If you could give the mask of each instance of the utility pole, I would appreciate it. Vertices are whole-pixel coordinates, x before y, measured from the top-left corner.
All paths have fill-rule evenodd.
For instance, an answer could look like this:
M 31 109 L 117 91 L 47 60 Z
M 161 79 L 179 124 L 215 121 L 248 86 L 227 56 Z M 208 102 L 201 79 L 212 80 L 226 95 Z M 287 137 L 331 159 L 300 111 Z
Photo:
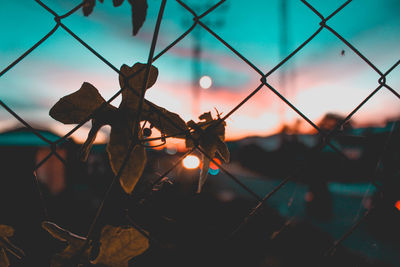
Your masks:
M 296 73 L 294 67 L 295 59 L 292 58 L 291 60 L 287 62 L 280 68 L 279 77 L 280 78 L 279 82 L 282 95 L 294 102 L 296 100 L 294 99 L 296 92 L 295 83 Z M 290 28 L 289 23 L 290 19 L 289 14 L 289 2 L 286 0 L 281 0 L 280 3 L 280 60 L 282 60 L 289 55 L 290 33 Z M 281 124 L 286 124 L 286 114 L 289 110 L 285 104 L 282 102 L 279 108 L 279 112 Z
M 192 98 L 193 96 L 192 105 L 192 115 L 195 119 L 200 113 L 200 93 L 201 87 L 200 89 L 199 81 L 201 77 L 202 72 L 201 67 L 201 54 L 202 50 L 201 43 L 201 29 L 196 26 L 192 33 L 193 35 L 192 61 Z
M 203 46 L 202 41 L 204 30 L 201 26 L 197 25 L 196 26 L 191 33 L 192 38 L 192 114 L 193 118 L 197 118 L 200 114 L 201 92 L 201 88 L 199 82 L 203 74 L 202 65 L 202 48 Z M 224 22 L 222 15 L 227 9 L 229 3 L 224 3 L 213 12 L 213 14 L 219 14 L 218 19 L 210 20 L 206 17 L 201 21 L 214 30 L 223 26 Z M 211 7 L 214 3 L 213 1 L 207 0 L 200 4 L 195 2 L 191 6 L 194 10 L 199 11 L 204 11 Z M 186 20 L 183 24 L 187 25 Z
M 281 12 L 280 21 L 280 59 L 283 60 L 287 55 L 288 47 L 288 23 L 287 0 L 281 0 L 280 5 L 280 14 Z M 287 91 L 287 73 L 285 64 L 280 68 L 279 77 L 279 83 L 282 95 L 286 95 Z M 281 101 L 279 108 L 279 113 L 281 124 L 285 124 L 286 120 L 285 116 L 286 110 L 286 104 Z

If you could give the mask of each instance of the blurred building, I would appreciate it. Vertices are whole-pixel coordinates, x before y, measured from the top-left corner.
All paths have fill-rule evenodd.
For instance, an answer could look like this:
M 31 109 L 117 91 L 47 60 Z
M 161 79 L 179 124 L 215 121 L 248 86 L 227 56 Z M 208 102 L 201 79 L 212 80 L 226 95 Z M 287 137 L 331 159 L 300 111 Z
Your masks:
M 45 185 L 52 194 L 58 194 L 64 190 L 66 186 L 66 167 L 61 160 L 66 160 L 67 156 L 67 150 L 65 145 L 57 147 L 56 152 L 60 158 L 54 155 L 50 155 L 51 151 L 49 144 L 26 128 L 17 128 L 0 134 L 0 162 L 3 171 L 9 173 L 9 179 L 20 180 L 27 174 L 31 174 L 35 171 L 39 181 Z M 39 130 L 38 133 L 51 142 L 58 140 L 60 137 L 52 132 L 44 130 Z M 40 163 L 39 169 L 34 167 Z

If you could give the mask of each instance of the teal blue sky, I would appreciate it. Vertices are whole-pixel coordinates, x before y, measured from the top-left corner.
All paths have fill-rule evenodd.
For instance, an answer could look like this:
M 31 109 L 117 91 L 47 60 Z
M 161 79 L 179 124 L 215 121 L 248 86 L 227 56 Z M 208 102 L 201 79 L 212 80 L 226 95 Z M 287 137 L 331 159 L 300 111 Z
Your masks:
M 59 28 L 51 37 L 12 69 L 0 78 L 0 99 L 8 105 L 29 122 L 64 133 L 70 128 L 52 120 L 48 115 L 48 110 L 61 97 L 78 89 L 84 81 L 92 82 L 105 98 L 111 97 L 119 88 L 117 74 L 63 30 Z M 287 86 L 282 87 L 279 70 L 270 77 L 269 82 L 315 122 L 327 112 L 348 113 L 374 89 L 378 86 L 378 75 L 336 37 L 325 29 L 283 67 L 288 77 Z M 281 0 L 264 1 L 260 0 L 239 1 L 229 0 L 203 19 L 207 25 L 261 70 L 266 73 L 282 59 L 282 51 L 280 45 L 281 29 Z M 115 9 L 111 0 L 105 0 L 104 4 L 97 3 L 93 13 L 85 18 L 80 10 L 62 21 L 68 27 L 115 66 L 146 61 L 157 15 L 161 0 L 149 0 L 148 18 L 136 37 L 131 36 L 130 7 L 127 2 Z M 357 48 L 383 72 L 400 60 L 400 2 L 396 0 L 354 0 L 327 23 Z M 211 35 L 199 27 L 197 35 L 201 36 L 202 51 L 201 73 L 213 77 L 213 85 L 210 89 L 202 91 L 199 99 L 201 112 L 217 109 L 221 112 L 227 113 L 259 84 L 260 76 Z M 53 28 L 55 23 L 52 15 L 32 0 L 10 1 L 1 0 L 0 5 L 0 70 L 6 67 Z M 147 98 L 180 114 L 186 120 L 193 119 L 191 90 L 193 33 L 176 46 L 154 63 L 159 69 L 160 75 L 157 84 L 147 92 Z M 261 91 L 228 120 L 228 136 L 234 138 L 258 134 L 269 134 L 277 129 L 282 121 L 290 123 L 299 117 L 279 103 L 279 99 L 265 88 Z M 283 53 L 287 55 L 319 28 L 319 18 L 299 0 L 287 0 L 288 7 L 287 48 Z M 354 118 L 358 124 L 381 123 L 386 119 L 398 117 L 400 113 L 399 99 L 383 88 Z M 169 0 L 165 10 L 156 51 L 160 51 L 191 26 L 192 16 L 175 1 Z M 63 14 L 79 4 L 79 0 L 42 0 L 58 13 Z M 326 17 L 345 1 L 322 1 L 308 1 Z M 400 66 L 387 77 L 387 83 L 399 93 L 400 79 Z M 200 12 L 217 1 L 193 1 L 184 1 Z M 15 121 L 6 111 L 0 110 L 2 129 L 12 126 Z M 86 130 L 82 129 L 76 137 L 84 134 Z M 113 104 L 118 105 L 119 98 Z

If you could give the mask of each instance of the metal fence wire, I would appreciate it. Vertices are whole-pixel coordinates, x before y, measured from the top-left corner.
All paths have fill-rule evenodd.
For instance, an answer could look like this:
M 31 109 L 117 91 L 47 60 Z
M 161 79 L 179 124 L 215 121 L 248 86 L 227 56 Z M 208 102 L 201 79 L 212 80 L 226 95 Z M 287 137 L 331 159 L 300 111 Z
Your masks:
M 200 27 L 211 35 L 230 50 L 234 54 L 249 66 L 260 78 L 259 84 L 252 92 L 220 119 L 220 124 L 224 121 L 249 101 L 253 97 L 265 90 L 269 90 L 316 130 L 321 138 L 318 144 L 313 148 L 311 153 L 305 155 L 306 159 L 302 165 L 292 170 L 288 176 L 283 178 L 277 186 L 262 198 L 228 170 L 228 166 L 223 166 L 217 162 L 200 147 L 196 144 L 194 148 L 186 152 L 179 160 L 163 173 L 159 177 L 153 184 L 154 185 L 176 168 L 185 156 L 197 150 L 215 164 L 229 177 L 252 196 L 258 203 L 243 220 L 241 224 L 226 238 L 231 238 L 244 228 L 250 220 L 257 220 L 256 215 L 273 195 L 283 187 L 293 178 L 312 166 L 315 155 L 327 146 L 331 148 L 342 157 L 346 158 L 345 154 L 330 141 L 339 133 L 342 126 L 347 122 L 380 90 L 387 90 L 400 100 L 400 94 L 387 83 L 386 77 L 400 64 L 399 59 L 387 70 L 381 70 L 344 37 L 329 25 L 330 20 L 345 8 L 353 0 L 348 0 L 328 16 L 324 16 L 309 3 L 305 0 L 301 0 L 320 20 L 318 29 L 294 50 L 275 66 L 266 73 L 248 59 L 214 31 L 211 25 L 206 25 L 204 18 L 222 5 L 225 1 L 223 0 L 208 8 L 204 13 L 198 14 L 187 4 L 181 0 L 174 0 L 193 16 L 193 24 L 175 40 L 166 47 L 159 54 L 154 55 L 158 35 L 163 16 L 166 0 L 162 0 L 159 10 L 146 67 L 127 77 L 116 67 L 63 23 L 64 19 L 72 15 L 82 8 L 84 1 L 65 14 L 59 15 L 47 5 L 39 0 L 34 1 L 54 16 L 54 27 L 42 38 L 12 63 L 0 72 L 0 79 L 17 64 L 21 64 L 25 58 L 61 28 L 92 53 L 105 64 L 125 79 L 128 79 L 145 70 L 143 89 L 148 79 L 151 64 L 157 60 L 185 38 L 196 27 Z M 357 55 L 372 69 L 379 75 L 376 86 L 364 100 L 360 103 L 330 132 L 326 132 L 321 129 L 300 110 L 267 81 L 271 75 L 279 69 L 305 47 L 323 30 L 329 31 Z M 59 139 L 53 142 L 48 139 L 11 109 L 7 104 L 0 100 L 0 105 L 17 120 L 30 130 L 34 134 L 47 143 L 51 151 L 48 155 L 35 166 L 33 170 L 38 185 L 36 170 L 42 166 L 50 157 L 54 155 L 65 164 L 65 160 L 55 149 L 84 124 L 93 117 L 93 115 L 119 96 L 123 90 L 130 90 L 137 95 L 136 91 L 129 87 L 129 83 L 125 81 L 125 87 L 116 92 L 111 98 L 83 121 Z M 135 145 L 148 141 L 149 139 L 139 140 L 137 136 L 132 142 L 123 164 L 108 190 L 92 223 L 87 236 L 88 240 L 92 238 L 94 228 L 109 193 L 113 185 L 119 178 L 129 158 L 131 152 Z M 343 236 L 334 242 L 326 253 L 327 258 L 334 253 L 336 247 L 357 229 L 363 221 L 370 213 L 372 209 L 369 209 Z M 140 96 L 140 104 L 135 127 L 139 127 L 140 115 L 143 103 L 148 103 L 153 112 L 158 112 L 160 116 L 165 116 L 150 104 L 144 97 L 144 92 Z M 193 138 L 190 132 L 184 129 L 179 129 L 189 138 Z M 151 237 L 131 220 L 133 225 L 149 238 Z M 178 129 L 180 127 L 167 117 L 164 118 Z M 44 217 L 48 218 L 46 210 Z

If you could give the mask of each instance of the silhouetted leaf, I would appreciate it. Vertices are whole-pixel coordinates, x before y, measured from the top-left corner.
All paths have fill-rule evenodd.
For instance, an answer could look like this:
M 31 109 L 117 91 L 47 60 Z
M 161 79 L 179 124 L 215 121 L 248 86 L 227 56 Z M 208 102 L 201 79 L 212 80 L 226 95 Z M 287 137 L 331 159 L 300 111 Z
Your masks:
M 10 263 L 6 254 L 4 250 L 5 249 L 0 249 L 0 267 L 7 267 L 11 264 Z
M 148 5 L 147 4 L 147 0 L 128 0 L 131 6 L 132 19 L 133 35 L 136 35 L 144 23 L 146 19 Z M 82 9 L 83 13 L 85 16 L 89 16 L 93 11 L 96 3 L 96 0 L 84 0 Z M 115 8 L 123 4 L 124 0 L 113 0 L 113 4 Z M 102 3 L 103 3 L 103 0 L 98 0 Z
M 130 110 L 136 112 L 139 104 L 140 96 L 145 76 L 145 70 L 146 64 L 136 63 L 132 68 L 124 64 L 120 70 L 123 75 L 119 75 L 119 82 L 122 89 L 123 87 L 122 96 L 122 100 L 119 108 L 125 108 Z M 158 69 L 151 65 L 148 80 L 146 88 L 147 89 L 153 86 L 157 79 L 158 75 Z M 125 79 L 127 79 L 128 84 L 130 88 L 125 87 Z M 137 74 L 135 76 L 131 77 L 133 74 Z
M 54 223 L 46 221 L 42 222 L 42 227 L 46 230 L 55 238 L 59 240 L 67 243 L 67 247 L 60 253 L 54 255 L 51 261 L 51 267 L 65 267 L 70 266 L 74 262 L 78 263 L 87 264 L 89 260 L 90 251 L 91 247 L 89 245 L 85 248 L 83 252 L 81 251 L 86 241 L 86 238 L 76 235 L 60 227 Z M 79 258 L 77 256 L 80 252 Z
M 104 124 L 97 123 L 97 121 L 96 119 L 92 119 L 92 126 L 88 134 L 88 136 L 84 143 L 82 145 L 79 151 L 78 156 L 81 161 L 85 162 L 87 159 L 90 152 L 92 146 L 96 138 L 97 134 L 100 129 Z
M 161 132 L 165 133 L 167 135 L 174 135 L 183 131 L 187 130 L 187 125 L 180 117 L 178 114 L 169 111 L 150 102 L 143 104 L 142 118 L 148 121 Z M 129 85 L 134 91 L 127 89 L 122 91 L 122 100 L 120 108 L 127 108 L 136 113 L 139 102 L 140 90 L 142 89 L 145 73 L 145 64 L 136 63 L 133 67 L 129 68 L 126 64 L 121 67 L 121 73 L 126 77 L 128 77 L 139 72 L 139 74 L 127 80 Z M 151 65 L 148 81 L 146 88 L 147 89 L 153 86 L 158 76 L 158 69 Z M 124 77 L 120 74 L 119 79 L 121 88 L 125 87 Z M 164 115 L 160 115 L 161 112 Z
M 133 121 L 125 119 L 117 123 L 113 123 L 110 135 L 110 139 L 107 147 L 107 151 L 109 156 L 110 164 L 114 173 L 117 174 L 120 169 L 127 154 L 132 141 L 131 137 L 133 133 Z M 138 144 L 134 146 L 127 163 L 120 176 L 120 184 L 126 193 L 131 193 L 142 174 L 146 164 L 146 155 L 145 148 Z
M 177 114 L 169 111 L 165 109 L 154 104 L 148 105 L 146 103 L 143 113 L 143 119 L 148 121 L 161 132 L 167 135 L 171 135 L 177 138 L 183 138 L 186 136 L 182 133 L 188 129 L 188 128 L 184 120 Z M 153 111 L 156 109 L 158 112 Z
M 133 258 L 141 254 L 148 249 L 149 245 L 148 239 L 142 235 L 139 231 L 132 227 L 114 227 L 107 224 L 102 230 L 101 234 L 100 243 L 100 250 L 98 256 L 91 263 L 97 266 L 108 267 L 128 267 L 128 261 Z
M 198 186 L 197 193 L 200 193 L 203 186 L 207 178 L 208 172 L 210 165 L 210 159 L 204 155 L 202 155 L 202 166 L 200 174 Z M 214 144 L 206 144 L 202 146 L 204 150 L 204 152 L 212 158 L 215 156 L 216 149 L 216 145 Z
M 230 160 L 230 153 L 226 144 L 220 139 L 215 139 L 217 148 L 216 146 L 217 151 L 220 156 L 225 162 L 229 162 Z
M 12 236 L 14 232 L 14 230 L 12 227 L 5 225 L 0 225 L 0 267 L 8 267 L 10 264 L 7 256 L 5 252 L 5 250 L 6 244 L 3 244 L 3 239 L 5 239 Z
M 132 13 L 132 21 L 133 31 L 133 35 L 136 35 L 142 26 L 146 18 L 148 5 L 147 4 L 147 0 L 128 0 L 131 5 Z
M 113 172 L 117 175 L 126 157 L 131 143 L 137 137 L 141 138 L 140 133 L 134 133 L 141 92 L 145 76 L 145 70 L 146 64 L 137 63 L 131 67 L 122 64 L 120 71 L 119 82 L 122 89 L 122 100 L 118 109 L 111 105 L 106 103 L 94 86 L 85 81 L 79 90 L 60 99 L 51 109 L 49 113 L 51 117 L 66 124 L 81 122 L 94 112 L 92 119 L 92 127 L 85 142 L 81 147 L 80 152 L 80 157 L 84 162 L 87 158 L 93 143 L 100 128 L 105 125 L 111 125 L 110 141 L 107 147 L 110 162 Z M 164 134 L 168 135 L 181 133 L 181 130 L 176 128 L 173 124 L 178 124 L 178 128 L 187 129 L 185 122 L 178 115 L 156 105 L 148 101 L 143 103 L 141 120 L 147 120 L 154 126 Z M 120 176 L 120 182 L 122 187 L 126 193 L 131 193 L 142 174 L 146 163 L 146 154 L 145 149 L 136 139 L 136 143 L 133 149 L 125 167 Z M 153 86 L 157 79 L 158 69 L 155 67 L 151 65 L 147 84 L 145 90 Z M 98 109 L 103 105 L 103 109 Z
M 62 97 L 50 110 L 49 115 L 53 118 L 65 124 L 76 124 L 82 122 L 86 117 L 97 109 L 105 102 L 104 98 L 100 95 L 98 91 L 94 86 L 89 83 L 85 82 L 78 91 L 66 96 Z M 109 112 L 114 110 L 115 108 L 108 104 L 103 112 Z
M 193 131 L 192 138 L 195 140 L 197 140 L 199 145 L 207 155 L 211 158 L 215 157 L 217 151 L 221 157 L 225 162 L 229 162 L 230 155 L 229 151 L 225 143 L 223 142 L 225 138 L 225 122 L 221 122 L 219 118 L 217 119 L 213 119 L 210 112 L 203 113 L 198 119 L 203 120 L 197 123 L 191 120 L 187 124 Z M 206 181 L 209 168 L 210 164 L 210 159 L 204 155 L 202 155 L 202 169 L 201 169 L 197 192 L 200 193 L 202 187 Z M 186 146 L 189 148 L 195 146 L 192 139 L 186 139 Z
M 187 125 L 180 117 L 178 114 L 169 111 L 150 102 L 143 104 L 142 117 L 143 119 L 148 121 L 161 132 L 165 133 L 167 135 L 174 135 L 183 131 L 187 130 Z M 119 80 L 121 88 L 125 87 L 124 77 L 128 77 L 136 73 L 140 73 L 129 79 L 128 80 L 128 85 L 135 91 L 133 93 L 131 89 L 126 89 L 122 91 L 122 100 L 120 108 L 128 108 L 132 112 L 136 112 L 139 102 L 140 91 L 142 87 L 145 75 L 145 64 L 137 63 L 133 67 L 129 67 L 126 65 L 121 66 L 121 73 L 125 76 L 119 75 Z M 153 66 L 151 67 L 147 84 L 146 89 L 152 87 L 156 81 L 158 76 L 158 69 Z M 164 115 L 160 115 L 161 112 Z
M 111 105 L 105 103 L 105 101 L 94 86 L 89 83 L 85 82 L 78 91 L 75 92 L 60 99 L 50 110 L 49 115 L 53 118 L 65 124 L 76 124 L 85 120 L 90 114 L 94 112 L 103 105 L 105 106 L 92 120 L 92 126 L 87 139 L 81 148 L 79 154 L 81 160 L 86 161 L 90 150 L 99 130 L 103 125 L 110 124 L 112 119 L 115 115 L 117 109 Z
M 11 226 L 5 225 L 0 225 L 0 267 L 7 267 L 11 264 L 10 263 L 7 256 L 6 251 L 12 254 L 18 258 L 20 259 L 24 256 L 24 252 L 20 249 L 10 242 L 8 238 L 14 235 L 14 230 Z
M 83 13 L 85 16 L 89 16 L 92 13 L 96 3 L 96 0 L 84 0 L 83 7 L 82 6 Z

